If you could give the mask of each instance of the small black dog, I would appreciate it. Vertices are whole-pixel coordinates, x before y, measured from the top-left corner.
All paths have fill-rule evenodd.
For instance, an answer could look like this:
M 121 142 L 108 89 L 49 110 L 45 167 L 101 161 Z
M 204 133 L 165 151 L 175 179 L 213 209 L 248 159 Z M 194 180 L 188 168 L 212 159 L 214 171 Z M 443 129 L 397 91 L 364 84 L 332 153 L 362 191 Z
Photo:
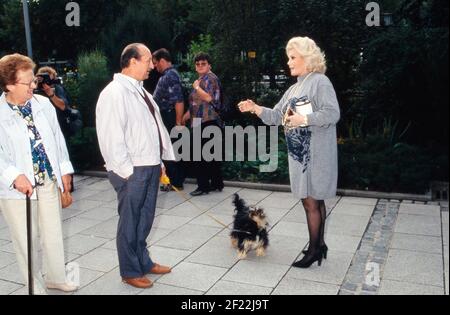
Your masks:
M 263 209 L 258 207 L 248 207 L 243 199 L 240 198 L 238 194 L 235 193 L 233 203 L 235 207 L 235 211 L 233 229 L 230 234 L 231 238 L 232 246 L 238 249 L 238 256 L 240 260 L 246 258 L 247 254 L 251 249 L 255 249 L 257 256 L 264 256 L 269 243 L 268 234 L 267 229 L 268 225 L 265 214 Z

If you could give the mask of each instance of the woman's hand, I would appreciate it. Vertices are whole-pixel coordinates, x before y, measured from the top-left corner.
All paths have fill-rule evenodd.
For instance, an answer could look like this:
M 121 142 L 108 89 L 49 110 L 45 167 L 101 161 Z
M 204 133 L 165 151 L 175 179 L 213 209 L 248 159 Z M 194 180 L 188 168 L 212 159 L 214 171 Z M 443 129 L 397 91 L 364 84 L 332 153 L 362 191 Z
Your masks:
M 32 196 L 33 192 L 33 187 L 31 183 L 25 175 L 19 175 L 15 180 L 13 183 L 13 187 L 18 191 L 30 197 Z
M 62 177 L 62 181 L 65 193 L 66 192 L 70 192 L 72 187 L 71 188 L 71 183 L 72 175 L 68 174 L 63 176 Z
M 196 90 L 198 90 L 199 87 L 200 89 L 200 83 L 201 81 L 200 80 L 196 80 L 193 84 L 193 88 Z
M 307 120 L 306 116 L 301 115 L 291 110 L 291 114 L 286 118 L 286 126 L 289 127 L 297 128 L 298 127 L 303 127 L 307 126 Z
M 260 107 L 251 100 L 247 100 L 239 103 L 238 106 L 239 110 L 244 113 L 245 112 L 250 112 L 253 114 L 257 114 L 258 116 L 261 112 L 262 111 Z

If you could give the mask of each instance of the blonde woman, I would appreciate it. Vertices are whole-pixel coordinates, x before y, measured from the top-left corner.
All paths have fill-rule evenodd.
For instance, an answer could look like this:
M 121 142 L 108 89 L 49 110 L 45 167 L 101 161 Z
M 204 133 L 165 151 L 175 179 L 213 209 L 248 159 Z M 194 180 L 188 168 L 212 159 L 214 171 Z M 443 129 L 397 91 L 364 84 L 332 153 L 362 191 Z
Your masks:
M 289 157 L 290 180 L 292 192 L 295 197 L 301 199 L 306 213 L 310 239 L 309 248 L 302 259 L 294 263 L 293 267 L 307 268 L 317 261 L 320 267 L 323 258 L 327 258 L 327 248 L 324 237 L 326 214 L 326 209 L 324 200 L 335 197 L 338 177 L 336 125 L 340 118 L 340 110 L 335 91 L 332 84 L 326 75 L 326 63 L 324 54 L 312 39 L 305 37 L 294 37 L 287 43 L 286 52 L 289 60 L 288 64 L 292 76 L 297 77 L 297 83 L 290 87 L 279 102 L 273 109 L 265 108 L 256 104 L 251 100 L 244 101 L 239 104 L 240 112 L 250 112 L 259 116 L 266 125 L 285 125 Z M 300 105 L 309 103 L 313 110 L 307 114 L 301 114 L 295 111 Z

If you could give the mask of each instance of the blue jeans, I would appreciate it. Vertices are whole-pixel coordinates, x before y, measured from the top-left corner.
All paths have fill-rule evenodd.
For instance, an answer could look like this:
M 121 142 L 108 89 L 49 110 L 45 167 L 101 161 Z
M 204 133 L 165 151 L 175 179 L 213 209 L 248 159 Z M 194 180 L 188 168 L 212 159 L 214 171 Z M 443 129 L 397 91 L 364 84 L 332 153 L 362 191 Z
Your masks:
M 148 273 L 154 264 L 149 255 L 146 239 L 150 233 L 154 219 L 161 167 L 161 165 L 155 166 L 134 167 L 134 172 L 128 180 L 122 178 L 113 172 L 109 172 L 108 175 L 110 181 L 118 195 L 118 209 L 120 218 L 119 220 L 117 234 L 117 247 L 119 259 L 120 273 L 123 278 L 136 278 L 141 277 Z

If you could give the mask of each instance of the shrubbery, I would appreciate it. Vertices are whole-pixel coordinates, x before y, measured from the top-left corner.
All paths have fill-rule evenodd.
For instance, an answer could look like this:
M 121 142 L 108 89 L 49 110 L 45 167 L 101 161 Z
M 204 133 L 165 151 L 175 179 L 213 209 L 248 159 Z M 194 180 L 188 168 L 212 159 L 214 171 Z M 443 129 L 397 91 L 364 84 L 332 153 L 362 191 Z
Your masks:
M 112 79 L 107 66 L 107 59 L 103 53 L 96 50 L 96 51 L 85 53 L 79 56 L 77 64 L 78 64 L 79 82 L 78 98 L 80 111 L 83 113 L 84 122 L 87 127 L 95 127 L 95 109 L 98 98 L 101 91 L 107 84 Z
M 92 127 L 85 127 L 73 137 L 69 140 L 69 151 L 72 162 L 76 171 L 91 170 L 104 170 L 102 167 L 104 164 L 100 151 L 97 138 L 96 129 Z
M 98 145 L 95 126 L 95 109 L 98 98 L 101 91 L 111 79 L 107 66 L 107 58 L 99 51 L 94 51 L 89 53 L 84 53 L 78 57 L 78 76 L 67 80 L 66 84 L 66 88 L 72 100 L 72 105 L 76 105 L 82 114 L 85 127 L 72 138 L 68 140 L 70 155 L 76 171 L 80 171 L 93 168 L 99 169 L 103 162 Z
M 339 188 L 392 192 L 416 193 L 421 194 L 426 193 L 430 186 L 430 182 L 434 180 L 441 180 L 448 181 L 448 156 L 435 156 L 430 152 L 419 147 L 401 143 L 392 145 L 385 139 L 376 135 L 367 137 L 364 141 L 340 139 L 338 147 L 339 155 Z M 230 162 L 224 163 L 224 174 L 226 179 L 241 181 L 289 184 L 288 157 L 284 140 L 280 138 L 279 151 L 279 162 L 277 171 L 273 173 L 259 173 L 259 165 L 266 163 L 256 162 Z

